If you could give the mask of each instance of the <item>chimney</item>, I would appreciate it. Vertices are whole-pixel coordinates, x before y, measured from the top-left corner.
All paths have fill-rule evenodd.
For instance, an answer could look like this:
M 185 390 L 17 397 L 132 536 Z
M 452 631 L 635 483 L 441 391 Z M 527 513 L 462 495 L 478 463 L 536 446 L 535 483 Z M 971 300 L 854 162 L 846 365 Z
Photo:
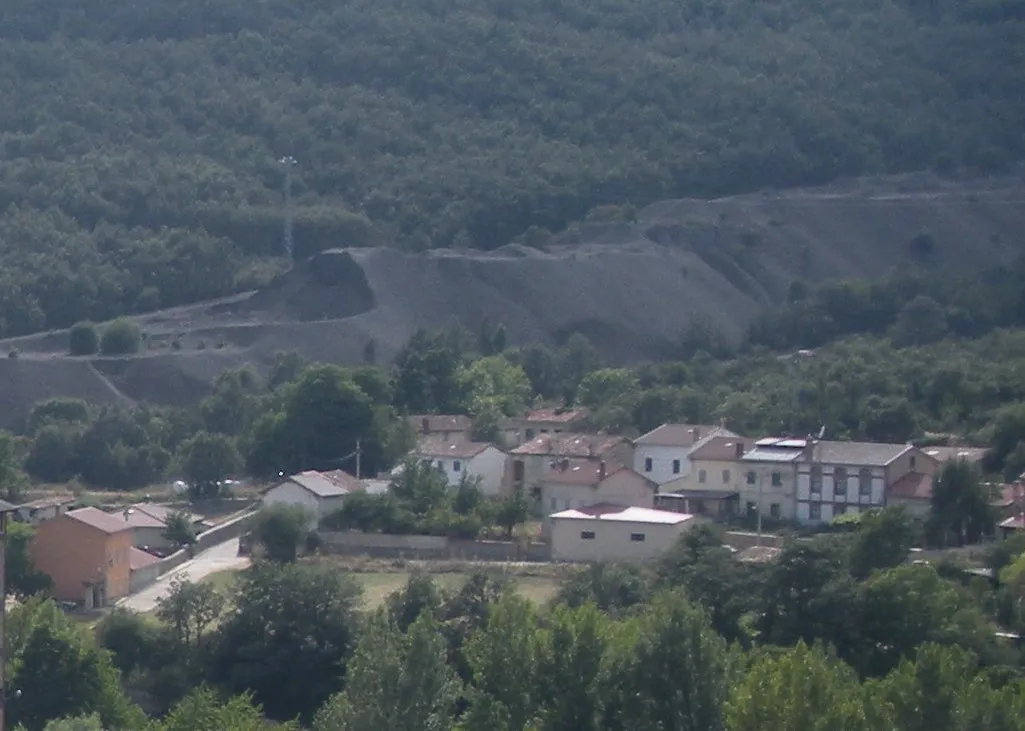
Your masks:
M 560 466 L 562 471 L 564 472 L 569 469 L 570 464 L 570 460 L 565 457 L 561 459 Z
M 745 451 L 745 444 L 741 441 L 737 441 L 735 444 L 735 458 L 738 460 L 742 458 Z
M 421 424 L 421 429 L 424 434 L 427 434 L 429 431 L 429 426 L 430 426 L 428 417 L 423 417 Z
M 696 443 L 700 437 L 700 430 L 697 428 L 692 428 L 688 431 L 690 431 L 690 435 L 692 439 L 692 443 Z
M 606 464 L 605 460 L 601 460 L 599 464 L 599 473 L 598 471 L 599 482 L 603 481 L 606 476 Z

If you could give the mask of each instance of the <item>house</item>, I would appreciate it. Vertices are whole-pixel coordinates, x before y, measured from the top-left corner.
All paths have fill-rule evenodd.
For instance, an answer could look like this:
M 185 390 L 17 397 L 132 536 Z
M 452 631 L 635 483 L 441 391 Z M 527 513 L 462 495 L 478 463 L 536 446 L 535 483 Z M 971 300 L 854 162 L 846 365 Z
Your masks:
M 424 414 L 408 416 L 407 420 L 418 438 L 433 437 L 445 442 L 457 441 L 465 439 L 469 441 L 472 429 L 472 419 L 465 415 L 437 415 Z
M 75 498 L 69 494 L 65 496 L 51 496 L 24 503 L 17 506 L 12 514 L 12 518 L 17 521 L 33 525 L 55 518 L 68 511 L 75 502 Z
M 579 431 L 585 424 L 590 414 L 586 408 L 545 408 L 531 410 L 521 417 L 506 418 L 500 427 L 504 445 L 517 446 L 535 439 L 538 435 L 572 433 Z
M 796 510 L 796 520 L 806 523 L 827 522 L 839 514 L 884 507 L 901 479 L 913 474 L 933 475 L 939 464 L 915 445 L 860 442 L 826 441 L 807 440 L 807 444 L 798 463 L 798 484 Z M 912 490 L 911 486 L 899 486 L 898 493 Z
M 131 547 L 129 553 L 130 577 L 130 593 L 138 592 L 152 584 L 159 578 L 161 562 L 160 558 L 142 549 Z
M 551 464 L 548 471 L 541 478 L 539 495 L 535 494 L 543 515 L 600 503 L 653 508 L 657 488 L 655 483 L 627 467 L 602 461 L 563 459 Z M 547 536 L 550 530 L 550 521 L 546 518 L 543 523 L 543 534 Z
M 126 507 L 119 511 L 112 511 L 108 514 L 115 519 L 121 521 L 132 531 L 132 544 L 137 548 L 163 553 L 176 547 L 164 535 L 166 527 L 165 521 L 137 508 L 135 505 Z
M 886 489 L 886 506 L 902 506 L 915 521 L 924 522 L 930 515 L 934 485 L 939 473 L 929 474 L 918 472 L 908 472 Z M 1019 514 L 1024 503 L 1021 484 L 1005 485 L 997 485 L 987 484 L 993 497 L 990 503 L 998 522 Z
M 742 468 L 742 456 L 755 445 L 754 440 L 735 436 L 715 435 L 700 441 L 687 456 L 690 466 L 681 476 L 660 486 L 656 506 L 685 513 L 723 517 L 740 514 L 741 495 L 747 500 L 750 490 L 745 481 L 746 470 Z
M 485 494 L 495 496 L 502 491 L 502 481 L 506 467 L 507 453 L 490 443 L 466 441 L 444 441 L 433 438 L 427 438 L 420 441 L 415 450 L 415 455 L 434 464 L 445 476 L 450 486 L 457 486 L 464 477 L 480 477 L 480 490 Z
M 54 597 L 59 600 L 81 603 L 88 609 L 106 606 L 130 592 L 132 530 L 124 520 L 96 508 L 87 507 L 69 511 L 53 519 L 39 524 L 30 547 L 30 555 L 36 569 L 51 577 L 54 587 Z
M 982 462 L 988 453 L 988 449 L 973 447 L 961 447 L 957 446 L 953 447 L 943 446 L 929 446 L 921 448 L 922 452 L 941 465 L 956 460 L 963 460 L 976 465 Z
M 608 464 L 631 465 L 633 461 L 633 446 L 627 438 L 619 436 L 548 432 L 539 436 L 511 450 L 504 482 L 505 490 L 528 489 L 535 499 L 540 499 L 541 480 L 550 471 L 552 463 L 565 459 L 590 461 L 596 464 L 604 460 Z
M 723 427 L 685 424 L 664 424 L 634 440 L 633 469 L 661 485 L 679 478 L 687 474 L 690 468 L 688 456 L 704 440 L 717 436 L 737 437 L 737 435 Z
M 763 438 L 755 441 L 754 446 L 744 453 L 740 460 L 743 480 L 740 492 L 741 511 L 748 516 L 757 515 L 760 511 L 763 516 L 779 519 L 794 519 L 796 511 L 796 498 L 798 475 L 798 462 L 805 453 L 809 441 L 804 439 Z
M 289 477 L 267 490 L 262 497 L 262 504 L 267 505 L 282 504 L 300 507 L 307 513 L 311 530 L 315 528 L 324 517 L 340 509 L 346 496 L 351 493 L 361 491 L 360 483 L 355 478 L 340 470 L 325 472 L 308 470 Z
M 642 507 L 615 505 L 606 503 L 562 511 L 548 516 L 551 523 L 551 560 L 556 561 L 577 562 L 616 561 L 644 561 L 658 558 L 672 546 L 683 532 L 693 526 L 699 520 L 691 515 Z

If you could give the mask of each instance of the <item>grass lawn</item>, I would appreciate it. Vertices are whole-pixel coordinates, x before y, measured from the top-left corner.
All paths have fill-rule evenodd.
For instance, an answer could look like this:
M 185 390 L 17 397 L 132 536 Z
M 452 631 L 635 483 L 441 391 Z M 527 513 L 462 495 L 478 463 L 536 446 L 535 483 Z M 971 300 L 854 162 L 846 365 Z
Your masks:
M 362 585 L 364 592 L 364 608 L 373 609 L 379 606 L 393 593 L 403 588 L 411 575 L 411 571 L 390 571 L 388 572 L 351 572 L 351 576 Z M 512 576 L 511 581 L 521 595 L 539 605 L 543 604 L 552 598 L 558 590 L 559 581 L 556 577 L 542 576 Z M 468 573 L 452 572 L 431 573 L 438 586 L 451 590 L 457 590 L 467 578 Z M 228 570 L 211 574 L 202 579 L 201 583 L 212 584 L 222 591 L 227 591 L 234 585 L 237 575 L 235 571 Z

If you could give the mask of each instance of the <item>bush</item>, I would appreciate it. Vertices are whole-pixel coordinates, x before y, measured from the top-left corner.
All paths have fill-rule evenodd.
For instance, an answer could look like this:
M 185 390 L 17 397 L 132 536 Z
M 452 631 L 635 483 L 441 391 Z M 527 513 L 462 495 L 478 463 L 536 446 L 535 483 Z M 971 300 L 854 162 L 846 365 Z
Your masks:
M 99 335 L 95 326 L 90 322 L 79 322 L 72 327 L 69 333 L 69 353 L 74 356 L 91 355 L 97 352 L 99 348 Z
M 126 318 L 118 318 L 109 324 L 104 330 L 100 342 L 100 351 L 105 355 L 123 355 L 138 352 L 142 341 L 142 336 L 140 328 L 133 320 Z

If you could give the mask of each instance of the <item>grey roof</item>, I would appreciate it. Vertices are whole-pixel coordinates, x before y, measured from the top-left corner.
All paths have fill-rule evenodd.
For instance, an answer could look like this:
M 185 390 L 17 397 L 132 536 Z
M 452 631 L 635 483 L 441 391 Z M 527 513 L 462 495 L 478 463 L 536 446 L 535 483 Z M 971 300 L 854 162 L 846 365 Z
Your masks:
M 815 460 L 822 463 L 829 464 L 872 467 L 886 466 L 903 454 L 914 447 L 908 444 L 894 444 L 863 442 L 823 441 L 817 444 L 815 450 Z
M 461 441 L 446 441 L 437 439 L 433 437 L 425 437 L 418 442 L 415 452 L 421 457 L 442 458 L 469 459 L 479 454 L 488 448 L 495 445 L 485 442 Z
M 66 517 L 77 521 L 108 534 L 112 534 L 131 529 L 130 525 L 119 515 L 110 514 L 94 507 L 86 507 L 64 513 Z
M 302 487 L 317 496 L 323 498 L 344 496 L 351 491 L 319 472 L 310 470 L 291 476 L 287 480 Z
M 664 424 L 633 440 L 635 444 L 654 446 L 691 447 L 699 441 L 712 435 L 736 437 L 737 435 L 721 426 L 686 424 Z
M 922 448 L 923 452 L 930 457 L 939 462 L 944 462 L 956 460 L 964 460 L 972 463 L 980 461 L 986 456 L 987 450 L 983 448 L 968 447 L 931 446 Z
M 0 500 L 0 513 L 5 513 L 12 512 L 16 511 L 18 506 L 16 506 L 6 501 Z
M 789 448 L 756 447 L 744 454 L 742 458 L 743 462 L 767 462 L 788 463 L 796 461 L 802 454 L 804 450 Z

